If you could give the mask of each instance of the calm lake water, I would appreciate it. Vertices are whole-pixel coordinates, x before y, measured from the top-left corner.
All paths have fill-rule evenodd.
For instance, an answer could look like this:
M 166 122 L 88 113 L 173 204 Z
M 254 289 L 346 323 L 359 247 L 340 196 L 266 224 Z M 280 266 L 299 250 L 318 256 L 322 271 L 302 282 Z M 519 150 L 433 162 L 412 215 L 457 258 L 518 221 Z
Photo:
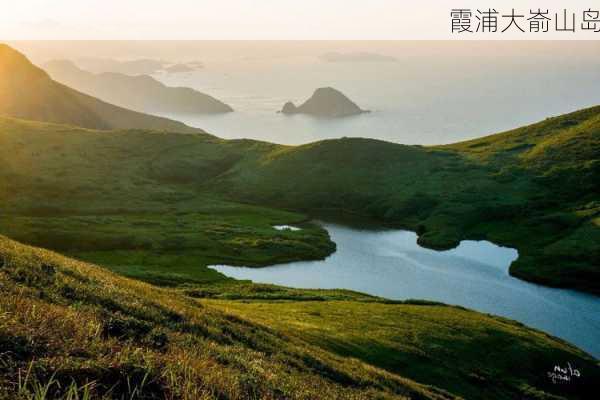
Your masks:
M 434 251 L 417 246 L 415 233 L 401 230 L 362 230 L 326 223 L 325 227 L 337 245 L 337 251 L 324 261 L 297 262 L 263 268 L 250 268 L 219 265 L 211 267 L 230 277 L 299 288 L 349 289 L 392 299 L 424 299 L 462 306 L 479 311 L 507 317 L 567 340 L 598 358 L 600 357 L 600 298 L 568 290 L 555 289 L 532 284 L 509 276 L 508 271 L 509 264 L 519 256 L 516 250 L 497 246 L 487 241 L 463 241 L 457 248 L 447 251 Z

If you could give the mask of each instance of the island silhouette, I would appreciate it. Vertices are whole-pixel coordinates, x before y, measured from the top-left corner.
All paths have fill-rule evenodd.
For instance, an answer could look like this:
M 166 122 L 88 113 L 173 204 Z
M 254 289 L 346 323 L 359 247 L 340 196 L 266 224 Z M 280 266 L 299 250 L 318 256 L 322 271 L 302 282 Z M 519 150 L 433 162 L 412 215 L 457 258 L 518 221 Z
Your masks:
M 340 91 L 331 87 L 325 87 L 316 89 L 312 96 L 300 106 L 296 106 L 292 101 L 285 103 L 280 113 L 285 114 L 307 114 L 320 117 L 325 117 L 334 118 L 350 116 L 370 112 L 370 111 L 361 109 L 357 104 L 352 101 Z

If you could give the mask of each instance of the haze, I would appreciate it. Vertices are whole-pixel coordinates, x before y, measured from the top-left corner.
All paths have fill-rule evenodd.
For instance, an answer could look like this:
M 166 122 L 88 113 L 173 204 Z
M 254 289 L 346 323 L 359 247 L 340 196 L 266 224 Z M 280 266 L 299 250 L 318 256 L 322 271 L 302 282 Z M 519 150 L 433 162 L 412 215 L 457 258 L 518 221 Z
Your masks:
M 424 0 L 415 4 L 394 0 L 372 0 L 368 2 L 356 0 L 301 1 L 291 0 L 186 0 L 158 1 L 130 0 L 126 1 L 94 0 L 28 0 L 4 6 L 0 17 L 0 38 L 6 39 L 185 39 L 262 39 L 276 40 L 295 39 L 438 39 L 453 38 L 449 29 L 449 10 L 457 7 L 473 9 L 491 7 L 507 13 L 513 7 L 523 12 L 540 7 L 539 1 L 510 1 L 482 3 L 481 1 L 441 2 L 437 0 Z M 580 31 L 575 34 L 549 32 L 542 35 L 524 35 L 520 32 L 507 32 L 494 39 L 567 39 L 580 38 L 597 39 L 597 33 Z M 567 7 L 578 13 L 592 6 L 589 1 L 579 0 L 564 1 L 546 0 L 542 6 L 555 11 L 562 10 Z
M 233 107 L 235 112 L 222 116 L 184 115 L 169 114 L 165 116 L 180 120 L 225 138 L 252 138 L 290 144 L 304 143 L 322 139 L 349 136 L 369 137 L 410 144 L 437 144 L 454 142 L 512 128 L 578 109 L 600 104 L 600 42 L 536 42 L 360 41 L 118 41 L 71 42 L 11 42 L 39 65 L 51 59 L 68 59 L 76 61 L 92 57 L 130 60 L 143 58 L 173 62 L 201 62 L 204 67 L 192 73 L 160 74 L 154 77 L 170 86 L 190 87 L 215 97 Z M 298 115 L 288 118 L 275 113 L 288 101 L 301 102 L 307 99 L 317 87 L 331 86 L 343 92 L 364 109 L 370 109 L 372 113 L 331 122 Z M 322 55 L 337 52 L 336 62 L 329 61 Z

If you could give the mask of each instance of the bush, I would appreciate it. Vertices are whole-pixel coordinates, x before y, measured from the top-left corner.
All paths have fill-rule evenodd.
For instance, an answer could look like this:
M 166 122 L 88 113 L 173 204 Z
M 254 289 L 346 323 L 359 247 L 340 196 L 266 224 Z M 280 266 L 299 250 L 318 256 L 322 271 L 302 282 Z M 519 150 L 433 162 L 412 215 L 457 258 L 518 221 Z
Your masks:
M 155 349 L 161 350 L 166 348 L 169 343 L 169 339 L 166 333 L 159 331 L 153 330 L 148 336 L 145 342 L 151 347 Z
M 149 324 L 133 318 L 110 317 L 103 325 L 102 332 L 103 337 L 115 337 L 121 339 L 121 340 L 128 339 L 140 340 L 150 332 L 152 328 Z

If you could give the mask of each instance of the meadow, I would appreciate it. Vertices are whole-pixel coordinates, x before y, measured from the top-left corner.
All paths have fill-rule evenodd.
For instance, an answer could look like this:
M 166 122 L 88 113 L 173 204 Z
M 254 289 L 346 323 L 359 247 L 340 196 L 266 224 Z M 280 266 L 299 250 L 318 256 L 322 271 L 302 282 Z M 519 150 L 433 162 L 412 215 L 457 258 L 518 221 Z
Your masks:
M 0 119 L 2 166 L 0 177 L 4 190 L 0 193 L 6 220 L 0 231 L 28 243 L 64 250 L 140 276 L 139 263 L 171 265 L 176 258 L 180 274 L 191 263 L 168 253 L 172 250 L 191 252 L 194 265 L 216 262 L 257 266 L 286 261 L 323 258 L 335 249 L 321 229 L 309 223 L 301 232 L 276 232 L 269 225 L 307 221 L 316 215 L 342 219 L 363 218 L 379 225 L 407 228 L 418 233 L 420 245 L 437 249 L 450 249 L 465 239 L 483 239 L 519 250 L 519 257 L 509 268 L 512 275 L 538 283 L 598 293 L 600 254 L 600 207 L 597 183 L 600 179 L 600 108 L 596 107 L 473 141 L 438 147 L 407 146 L 366 139 L 344 139 L 324 141 L 302 146 L 284 146 L 250 140 L 222 140 L 206 134 L 176 134 L 145 130 L 99 131 L 11 119 Z M 112 256 L 97 251 L 112 251 Z
M 287 293 L 290 300 L 258 299 L 255 294 L 276 294 L 281 288 L 253 284 L 250 292 L 239 291 L 237 300 L 207 298 L 199 291 L 163 288 L 125 278 L 99 267 L 0 237 L 0 285 L 2 289 L 0 323 L 0 397 L 14 399 L 62 399 L 121 398 L 154 399 L 301 399 L 325 398 L 366 399 L 409 398 L 413 399 L 488 398 L 584 399 L 596 392 L 600 371 L 595 360 L 564 342 L 511 321 L 445 305 L 417 302 L 397 303 L 344 291 L 299 291 Z M 582 378 L 571 385 L 554 385 L 545 374 L 558 364 L 574 363 L 582 372 Z

